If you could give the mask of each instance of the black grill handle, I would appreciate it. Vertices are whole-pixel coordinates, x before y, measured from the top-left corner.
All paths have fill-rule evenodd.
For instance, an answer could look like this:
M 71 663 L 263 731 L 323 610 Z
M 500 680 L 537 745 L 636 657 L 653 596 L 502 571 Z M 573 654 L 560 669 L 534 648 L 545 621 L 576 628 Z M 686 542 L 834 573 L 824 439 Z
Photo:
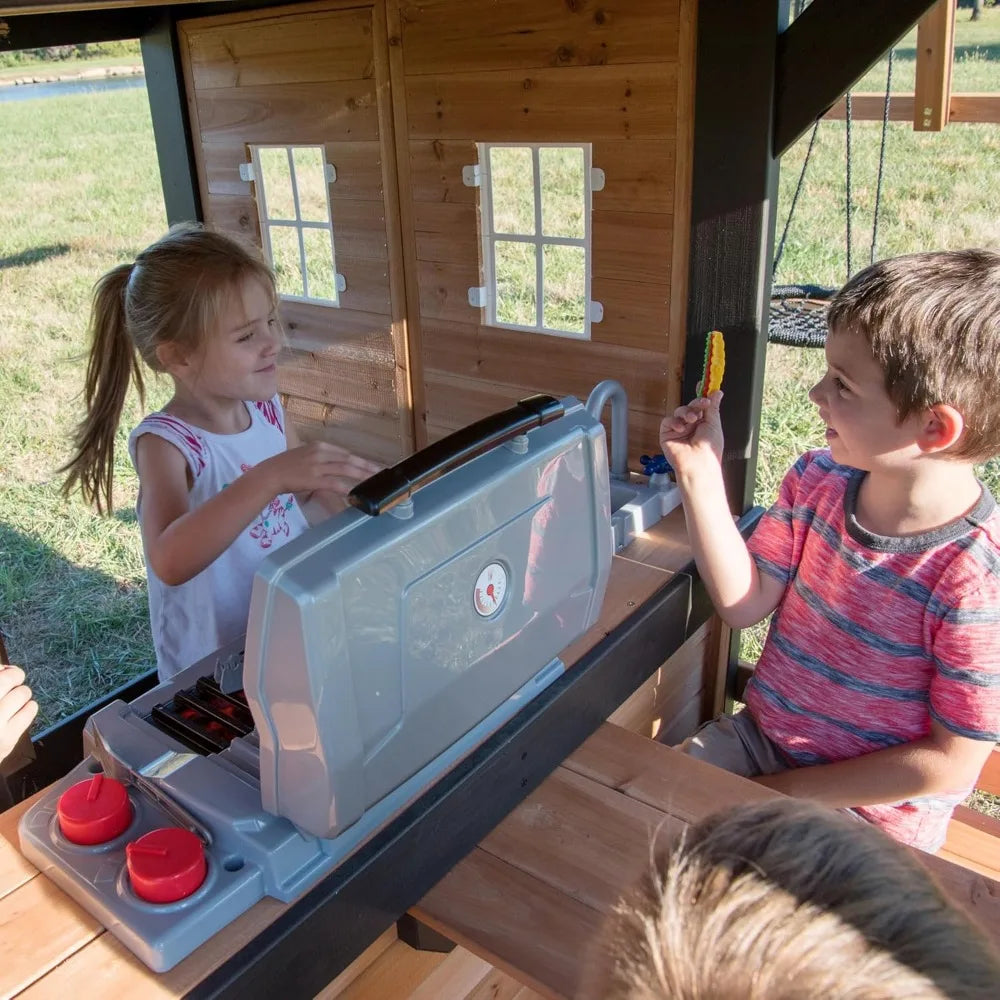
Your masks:
M 515 437 L 559 418 L 564 414 L 564 407 L 561 401 L 550 395 L 536 394 L 519 401 L 512 407 L 479 420 L 426 447 L 393 466 L 378 473 L 356 486 L 348 496 L 349 503 L 370 516 L 377 516 L 412 496 L 416 491 L 455 468 Z

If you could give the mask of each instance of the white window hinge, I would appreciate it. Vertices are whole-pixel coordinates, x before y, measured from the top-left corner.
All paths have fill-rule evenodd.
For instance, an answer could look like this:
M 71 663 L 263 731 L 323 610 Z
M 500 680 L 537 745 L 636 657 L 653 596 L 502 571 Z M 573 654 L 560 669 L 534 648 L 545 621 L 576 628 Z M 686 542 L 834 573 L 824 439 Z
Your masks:
M 589 304 L 589 318 L 592 323 L 598 323 L 602 322 L 604 314 L 602 302 L 592 300 Z
M 252 162 L 247 162 L 239 164 L 239 172 L 241 180 L 248 182 L 255 182 L 255 177 L 254 166 Z
M 468 301 L 470 306 L 474 308 L 484 308 L 486 304 L 486 286 L 479 286 L 468 288 Z
M 325 175 L 327 183 L 331 184 L 337 181 L 337 172 L 335 166 L 332 164 L 327 162 L 325 165 Z
M 338 293 L 346 291 L 346 281 L 344 277 L 341 273 L 337 272 L 335 275 L 335 286 Z
M 605 172 L 600 167 L 591 167 L 591 190 L 595 192 L 603 190 L 605 186 Z
M 463 185 L 471 187 L 480 187 L 482 178 L 481 169 L 479 164 L 463 166 L 462 173 Z

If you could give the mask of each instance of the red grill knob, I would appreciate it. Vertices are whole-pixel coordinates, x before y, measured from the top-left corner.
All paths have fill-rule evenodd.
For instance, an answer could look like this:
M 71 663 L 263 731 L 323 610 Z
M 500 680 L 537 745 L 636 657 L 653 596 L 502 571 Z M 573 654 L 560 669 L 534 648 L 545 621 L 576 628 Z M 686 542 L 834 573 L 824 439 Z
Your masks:
M 127 868 L 133 890 L 139 898 L 152 903 L 170 903 L 189 897 L 201 886 L 208 871 L 202 841 L 189 830 L 170 827 L 151 831 L 126 846 Z
M 104 843 L 117 837 L 127 829 L 132 819 L 132 809 L 125 786 L 115 779 L 99 773 L 90 778 L 75 784 L 60 795 L 57 807 L 57 813 L 60 830 L 67 840 L 80 845 L 92 845 Z

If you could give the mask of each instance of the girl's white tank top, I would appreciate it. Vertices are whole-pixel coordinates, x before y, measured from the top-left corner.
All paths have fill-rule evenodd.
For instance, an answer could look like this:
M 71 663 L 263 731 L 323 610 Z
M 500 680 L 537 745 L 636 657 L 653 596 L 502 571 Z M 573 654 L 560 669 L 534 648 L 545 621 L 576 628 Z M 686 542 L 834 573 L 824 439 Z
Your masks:
M 262 558 L 304 531 L 309 526 L 294 494 L 278 494 L 214 562 L 185 584 L 168 587 L 156 575 L 146 559 L 151 628 L 161 682 L 246 632 L 252 581 L 255 570 Z M 246 402 L 251 425 L 238 434 L 216 434 L 194 426 L 161 411 L 147 416 L 131 433 L 128 444 L 131 460 L 136 464 L 136 443 L 143 434 L 154 434 L 172 443 L 185 457 L 193 482 L 190 494 L 191 510 L 218 494 L 244 472 L 287 448 L 283 410 L 277 395 L 270 400 Z M 142 507 L 141 491 L 136 508 Z

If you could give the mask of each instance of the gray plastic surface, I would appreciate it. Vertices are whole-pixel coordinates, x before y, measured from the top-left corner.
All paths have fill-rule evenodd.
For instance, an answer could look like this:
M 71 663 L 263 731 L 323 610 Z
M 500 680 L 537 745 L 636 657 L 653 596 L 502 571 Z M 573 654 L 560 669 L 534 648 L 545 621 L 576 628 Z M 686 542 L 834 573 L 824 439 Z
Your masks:
M 525 453 L 501 445 L 416 492 L 412 518 L 370 517 L 352 509 L 281 548 L 261 564 L 254 581 L 244 669 L 245 691 L 258 725 L 263 806 L 319 837 L 336 837 L 373 805 L 483 720 L 594 622 L 599 614 L 611 561 L 609 488 L 604 427 L 571 397 L 562 418 L 530 431 Z M 481 573 L 491 567 L 507 587 L 501 606 L 489 617 L 475 610 L 475 588 Z
M 19 831 L 23 854 L 156 971 L 165 971 L 266 894 L 288 902 L 325 875 L 554 680 L 564 669 L 556 655 L 597 620 L 611 563 L 609 485 L 604 430 L 575 399 L 567 399 L 565 416 L 478 457 L 415 493 L 409 518 L 387 513 L 373 519 L 352 509 L 315 528 L 264 562 L 255 579 L 242 675 L 257 730 L 217 754 L 193 756 L 163 778 L 156 785 L 211 831 L 206 883 L 191 897 L 175 904 L 151 905 L 133 896 L 125 871 L 125 843 L 172 821 L 160 806 L 136 787 L 128 789 L 135 815 L 127 832 L 106 845 L 79 848 L 62 838 L 56 818 L 58 796 L 101 768 L 90 756 L 24 814 Z M 149 722 L 151 709 L 204 676 L 237 677 L 244 644 L 240 639 L 130 703 L 114 702 L 87 721 L 85 754 L 99 743 L 134 770 L 146 768 L 168 751 L 188 749 Z M 491 609 L 504 577 L 507 590 Z

